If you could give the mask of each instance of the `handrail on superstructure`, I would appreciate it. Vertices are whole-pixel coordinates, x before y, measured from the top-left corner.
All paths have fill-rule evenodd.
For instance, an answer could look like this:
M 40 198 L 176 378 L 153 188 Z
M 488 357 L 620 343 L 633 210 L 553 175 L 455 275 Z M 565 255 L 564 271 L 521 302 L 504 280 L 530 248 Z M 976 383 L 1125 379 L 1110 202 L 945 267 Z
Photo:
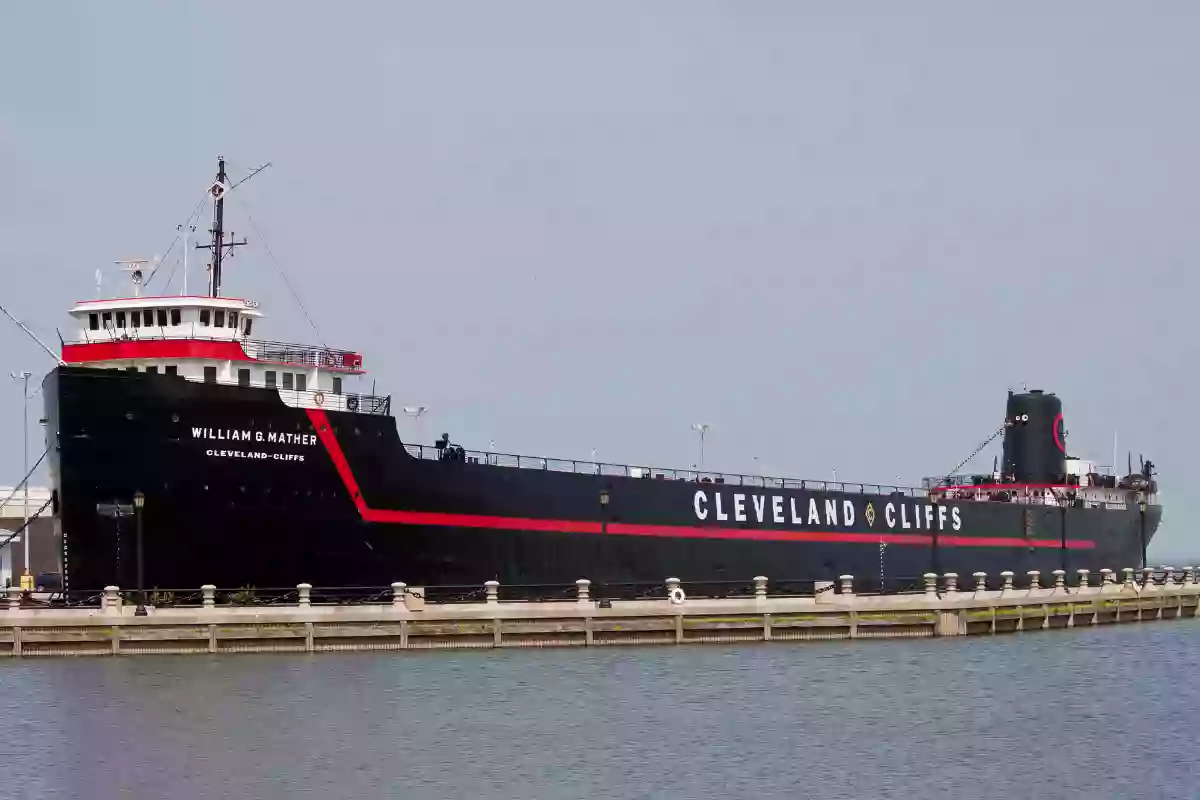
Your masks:
M 234 342 L 240 345 L 248 357 L 257 361 L 354 371 L 362 369 L 363 356 L 355 351 L 315 345 L 249 338 L 232 335 L 215 336 L 208 333 L 205 326 L 197 326 L 194 322 L 181 326 L 167 326 L 174 329 L 186 328 L 184 335 L 169 335 L 165 329 L 157 325 L 122 329 L 122 335 L 91 338 L 86 329 L 82 331 L 82 338 L 62 341 L 67 345 L 99 344 L 117 341 L 203 341 Z M 145 331 L 158 331 L 148 335 Z

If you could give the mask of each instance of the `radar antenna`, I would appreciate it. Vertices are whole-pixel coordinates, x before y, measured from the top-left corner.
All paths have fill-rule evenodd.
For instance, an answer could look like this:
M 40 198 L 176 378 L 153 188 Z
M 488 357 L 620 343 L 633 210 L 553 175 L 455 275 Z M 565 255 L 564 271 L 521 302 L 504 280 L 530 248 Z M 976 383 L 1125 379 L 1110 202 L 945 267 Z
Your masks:
M 147 260 L 125 260 L 113 262 L 129 273 L 133 289 L 132 289 L 134 297 L 140 296 L 140 291 L 144 281 L 144 266 L 149 263 Z

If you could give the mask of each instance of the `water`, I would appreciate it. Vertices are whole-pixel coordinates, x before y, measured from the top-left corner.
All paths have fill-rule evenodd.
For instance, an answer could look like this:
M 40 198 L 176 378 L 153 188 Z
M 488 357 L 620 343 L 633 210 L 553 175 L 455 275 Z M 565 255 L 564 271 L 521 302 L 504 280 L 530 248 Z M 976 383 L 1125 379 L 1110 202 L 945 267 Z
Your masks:
M 1200 798 L 1200 764 L 1194 757 L 1200 693 L 1194 675 L 1200 651 L 1200 620 L 984 638 L 760 645 L 315 655 L 146 657 L 10 661 L 0 665 L 0 707 L 7 722 L 5 796 L 21 798 L 473 798 L 942 798 Z

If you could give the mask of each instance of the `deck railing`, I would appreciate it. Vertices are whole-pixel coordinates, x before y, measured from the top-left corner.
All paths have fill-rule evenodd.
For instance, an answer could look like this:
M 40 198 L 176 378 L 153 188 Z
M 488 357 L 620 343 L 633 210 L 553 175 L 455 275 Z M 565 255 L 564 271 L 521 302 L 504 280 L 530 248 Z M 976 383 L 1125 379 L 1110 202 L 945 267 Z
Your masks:
M 897 494 L 905 496 L 925 498 L 929 494 L 924 490 L 905 486 L 850 482 L 784 478 L 698 470 L 692 469 L 687 470 L 540 457 L 468 450 L 461 450 L 461 460 L 466 463 L 595 475 L 640 478 L 651 480 L 681 480 L 716 485 L 729 485 L 765 488 L 780 488 L 864 494 Z M 406 449 L 412 457 L 428 460 L 442 460 L 442 452 L 436 446 L 405 444 Z

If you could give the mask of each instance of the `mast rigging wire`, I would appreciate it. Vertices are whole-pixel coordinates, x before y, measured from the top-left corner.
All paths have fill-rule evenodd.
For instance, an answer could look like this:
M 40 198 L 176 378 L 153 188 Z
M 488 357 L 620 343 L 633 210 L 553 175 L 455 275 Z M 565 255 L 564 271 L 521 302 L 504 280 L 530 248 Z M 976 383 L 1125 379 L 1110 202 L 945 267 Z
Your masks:
M 323 337 L 273 253 L 265 237 L 254 222 L 253 217 L 245 201 L 232 194 L 229 195 L 240 203 L 255 236 L 261 241 L 268 256 L 276 268 L 296 303 L 313 329 L 322 347 L 329 348 Z

